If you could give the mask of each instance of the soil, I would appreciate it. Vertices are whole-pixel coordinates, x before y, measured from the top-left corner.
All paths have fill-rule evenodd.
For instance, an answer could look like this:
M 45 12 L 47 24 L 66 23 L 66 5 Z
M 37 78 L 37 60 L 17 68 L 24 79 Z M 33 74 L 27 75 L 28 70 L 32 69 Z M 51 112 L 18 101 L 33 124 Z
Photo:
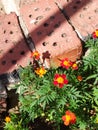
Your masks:
M 47 130 L 56 130 L 56 128 L 54 128 L 50 125 L 52 124 L 48 124 L 39 119 L 37 119 L 34 124 L 31 125 L 30 130 L 44 130 L 42 129 Z M 69 128 L 63 125 L 60 127 L 60 130 L 71 130 Z
M 0 113 L 0 130 L 3 130 L 4 125 L 4 121 L 6 114 L 6 112 L 2 112 L 4 113 Z
M 42 129 L 47 130 L 56 130 L 56 127 L 55 129 L 50 125 L 39 119 L 35 119 L 37 120 L 33 123 L 30 123 L 28 130 L 44 130 Z M 5 112 L 1 114 L 0 117 L 0 130 L 4 130 L 4 120 L 7 114 L 7 112 L 6 114 Z M 60 129 L 61 130 L 71 130 L 69 128 L 63 125 L 62 125 Z

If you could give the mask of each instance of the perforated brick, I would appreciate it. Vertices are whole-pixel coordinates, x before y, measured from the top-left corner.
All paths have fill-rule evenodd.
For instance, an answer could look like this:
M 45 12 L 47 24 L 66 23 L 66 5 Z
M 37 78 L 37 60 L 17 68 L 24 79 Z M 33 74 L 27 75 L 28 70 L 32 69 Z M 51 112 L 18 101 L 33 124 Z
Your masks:
M 27 4 L 22 6 L 20 10 L 21 14 L 26 25 L 35 44 L 36 49 L 43 55 L 44 55 L 43 57 L 51 58 L 52 64 L 59 64 L 59 60 L 57 59 L 67 57 L 73 61 L 80 57 L 82 49 L 81 45 L 81 41 L 78 38 L 76 34 L 70 25 L 67 21 L 64 16 L 60 11 L 57 6 L 53 1 L 54 0 L 43 0 L 45 1 L 40 1 L 34 2 L 31 4 Z
M 85 37 L 86 36 L 89 34 L 91 34 L 97 27 L 98 29 L 98 0 L 61 0 L 63 1 L 59 0 L 55 0 L 58 2 L 59 6 L 61 6 L 68 16 L 71 21 L 71 22 L 78 32 L 80 32 L 81 35 Z
M 17 67 L 21 65 L 23 66 L 27 65 L 29 56 L 30 56 L 30 52 L 25 42 L 21 31 L 18 23 L 17 16 L 13 13 L 8 15 L 3 14 L 5 15 L 0 15 L 0 74 L 1 74 L 13 71 L 13 70 L 19 68 Z

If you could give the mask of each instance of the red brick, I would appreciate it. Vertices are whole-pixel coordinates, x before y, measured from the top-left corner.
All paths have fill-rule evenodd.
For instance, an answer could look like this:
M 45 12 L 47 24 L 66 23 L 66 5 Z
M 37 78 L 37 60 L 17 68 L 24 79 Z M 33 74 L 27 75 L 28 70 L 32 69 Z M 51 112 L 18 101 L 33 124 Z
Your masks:
M 78 38 L 76 34 L 70 25 L 67 21 L 64 16 L 60 11 L 57 6 L 53 1 L 54 0 L 43 0 L 45 1 L 41 1 L 30 4 L 22 5 L 20 11 L 23 18 L 27 27 L 34 42 L 37 50 L 42 54 L 46 52 L 46 56 L 48 51 L 48 54 L 49 52 L 51 59 L 53 65 L 59 61 L 58 58 L 62 58 L 67 57 L 74 61 L 80 57 L 82 51 L 81 42 Z
M 92 33 L 97 27 L 98 29 L 98 0 L 69 0 L 67 3 L 67 0 L 57 0 L 59 4 L 63 9 L 66 13 L 70 19 L 71 22 L 77 31 L 80 32 L 81 35 L 83 36 L 87 36 L 87 35 Z
M 0 15 L 0 74 L 4 74 L 3 73 L 14 71 L 13 70 L 18 68 L 17 65 L 21 65 L 24 66 L 28 63 L 28 59 L 30 54 L 29 54 L 30 52 L 25 42 L 22 34 L 18 23 L 17 16 L 13 13 L 8 15 L 3 14 L 5 15 Z

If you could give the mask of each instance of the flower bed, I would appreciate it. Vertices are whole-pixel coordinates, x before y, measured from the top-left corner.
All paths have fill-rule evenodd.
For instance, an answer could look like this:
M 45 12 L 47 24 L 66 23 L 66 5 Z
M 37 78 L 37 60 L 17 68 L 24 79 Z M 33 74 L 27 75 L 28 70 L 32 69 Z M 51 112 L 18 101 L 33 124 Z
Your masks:
M 5 120 L 5 130 L 30 130 L 31 128 L 30 122 L 34 123 L 36 119 L 40 118 L 40 120 L 43 120 L 49 124 L 56 130 L 60 130 L 60 126 L 63 124 L 66 127 L 64 128 L 68 127 L 72 130 L 93 130 L 98 129 L 98 30 L 96 30 L 88 39 L 85 43 L 85 49 L 89 50 L 88 54 L 82 56 L 81 59 L 76 61 L 77 62 L 72 62 L 66 57 L 63 58 L 65 59 L 58 59 L 60 62 L 60 66 L 57 68 L 49 68 L 49 69 L 44 66 L 44 63 L 41 63 L 40 59 L 40 55 L 38 51 L 36 51 L 32 52 L 31 56 L 33 60 L 33 64 L 29 64 L 28 66 L 24 68 L 20 67 L 20 83 L 15 86 L 16 90 L 19 94 L 19 115 L 10 113 L 9 118 L 8 116 Z

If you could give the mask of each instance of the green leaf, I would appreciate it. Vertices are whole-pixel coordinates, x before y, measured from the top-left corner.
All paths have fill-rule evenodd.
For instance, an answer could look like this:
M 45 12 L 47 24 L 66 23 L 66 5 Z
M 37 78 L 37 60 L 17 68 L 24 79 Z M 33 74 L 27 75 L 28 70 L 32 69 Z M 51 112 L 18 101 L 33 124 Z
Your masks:
M 86 78 L 86 81 L 91 79 L 96 78 L 98 77 L 98 74 L 94 74 L 89 76 Z

